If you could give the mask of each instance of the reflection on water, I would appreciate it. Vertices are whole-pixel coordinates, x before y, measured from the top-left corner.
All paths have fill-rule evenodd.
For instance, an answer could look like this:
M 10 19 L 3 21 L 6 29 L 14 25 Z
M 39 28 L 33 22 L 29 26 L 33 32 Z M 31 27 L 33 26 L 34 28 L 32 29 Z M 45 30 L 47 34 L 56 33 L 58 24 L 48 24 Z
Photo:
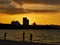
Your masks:
M 33 37 L 32 41 L 35 42 L 45 42 L 43 43 L 52 42 L 60 42 L 60 31 L 58 30 L 0 30 L 0 39 L 4 39 L 4 34 L 6 31 L 7 35 L 7 40 L 11 40 L 22 41 L 23 40 L 22 36 L 24 35 L 22 35 L 24 31 L 25 33 L 25 41 L 31 41 L 29 40 L 30 38 L 30 34 L 34 35 L 33 36 Z

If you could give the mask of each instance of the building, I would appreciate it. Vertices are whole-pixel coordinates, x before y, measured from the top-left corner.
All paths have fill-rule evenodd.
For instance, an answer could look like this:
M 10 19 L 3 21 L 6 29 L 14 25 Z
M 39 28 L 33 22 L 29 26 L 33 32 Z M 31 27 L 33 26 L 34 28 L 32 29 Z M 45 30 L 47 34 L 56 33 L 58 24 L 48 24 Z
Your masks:
M 12 21 L 11 24 L 12 25 L 16 27 L 19 27 L 21 24 L 17 21 Z
M 29 25 L 29 21 L 26 17 L 24 18 L 23 19 L 23 24 L 24 26 L 28 26 Z

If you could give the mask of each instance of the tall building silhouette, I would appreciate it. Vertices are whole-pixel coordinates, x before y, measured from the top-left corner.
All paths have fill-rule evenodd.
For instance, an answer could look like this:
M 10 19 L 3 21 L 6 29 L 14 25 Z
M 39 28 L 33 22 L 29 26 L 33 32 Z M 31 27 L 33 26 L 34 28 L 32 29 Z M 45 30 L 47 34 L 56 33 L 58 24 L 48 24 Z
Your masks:
M 23 19 L 23 24 L 24 26 L 28 26 L 29 25 L 29 21 L 25 16 Z

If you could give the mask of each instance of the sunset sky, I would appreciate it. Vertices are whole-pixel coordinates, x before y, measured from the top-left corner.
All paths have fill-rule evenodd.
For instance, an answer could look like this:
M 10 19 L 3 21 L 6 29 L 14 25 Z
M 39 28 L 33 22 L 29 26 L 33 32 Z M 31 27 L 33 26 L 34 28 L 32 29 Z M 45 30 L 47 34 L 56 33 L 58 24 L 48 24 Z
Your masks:
M 16 21 L 16 20 L 19 21 L 22 24 L 23 21 L 23 17 L 27 17 L 27 19 L 29 19 L 29 24 L 33 24 L 34 22 L 37 24 L 40 25 L 40 24 L 42 25 L 43 23 L 45 26 L 46 24 L 50 25 L 50 24 L 54 24 L 54 25 L 60 25 L 60 0 L 0 0 L 0 8 L 3 8 L 3 9 L 0 9 L 0 23 L 5 23 L 5 24 L 8 23 L 8 24 L 11 23 L 11 21 Z M 7 9 L 13 8 L 14 9 L 16 8 L 17 9 L 23 8 L 25 12 L 26 11 L 26 9 L 29 9 L 29 10 L 39 10 L 42 11 L 42 10 L 45 10 L 50 12 L 45 12 L 45 11 L 39 13 L 38 12 L 29 12 L 29 13 L 25 13 L 24 14 L 22 13 L 20 14 L 20 13 L 18 13 L 16 14 L 16 13 L 13 13 L 12 11 L 14 10 L 9 11 L 12 12 L 13 14 L 6 13 L 6 11 L 9 12 L 8 10 L 6 10 Z M 21 6 L 22 3 L 22 6 Z M 5 8 L 7 8 L 5 9 Z

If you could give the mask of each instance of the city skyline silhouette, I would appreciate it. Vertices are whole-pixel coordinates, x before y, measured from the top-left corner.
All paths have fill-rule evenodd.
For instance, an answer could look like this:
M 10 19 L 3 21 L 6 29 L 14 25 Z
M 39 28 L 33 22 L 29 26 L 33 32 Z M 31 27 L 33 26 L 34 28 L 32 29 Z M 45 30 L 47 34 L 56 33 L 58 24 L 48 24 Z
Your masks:
M 12 21 L 11 24 L 4 24 L 0 23 L 0 29 L 60 29 L 60 25 L 37 25 L 34 21 L 33 25 L 29 25 L 29 18 L 28 20 L 25 16 L 23 19 L 23 24 L 20 24 L 19 21 Z

